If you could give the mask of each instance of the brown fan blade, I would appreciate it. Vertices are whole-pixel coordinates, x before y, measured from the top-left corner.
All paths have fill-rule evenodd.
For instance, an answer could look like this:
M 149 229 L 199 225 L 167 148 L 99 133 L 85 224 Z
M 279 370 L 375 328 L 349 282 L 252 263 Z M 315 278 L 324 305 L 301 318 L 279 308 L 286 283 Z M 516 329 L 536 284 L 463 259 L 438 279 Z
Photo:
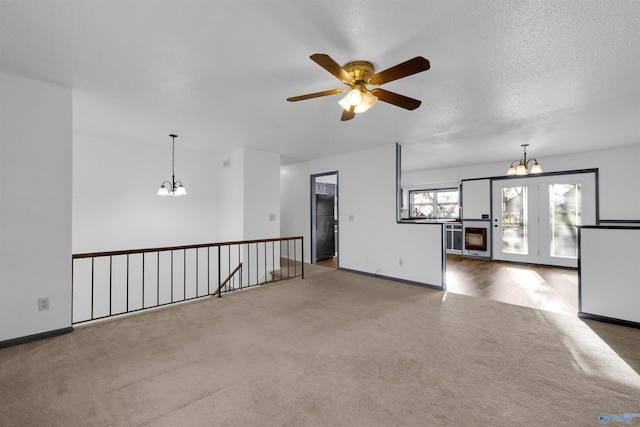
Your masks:
M 428 60 L 420 56 L 419 56 L 387 69 L 379 72 L 371 76 L 368 80 L 367 84 L 378 85 L 389 82 L 427 70 L 430 68 L 430 64 Z
M 327 54 L 314 54 L 309 57 L 315 62 L 337 78 L 346 84 L 350 84 L 355 81 L 353 77 L 340 65 Z
M 352 105 L 349 111 L 343 109 L 343 112 L 341 117 L 341 121 L 347 121 L 353 119 L 355 116 L 356 115 L 354 109 L 355 111 L 355 106 Z
M 421 105 L 421 101 L 379 88 L 375 88 L 370 91 L 374 95 L 380 100 L 397 106 L 409 110 L 413 110 L 417 108 Z
M 331 89 L 333 90 L 328 90 L 326 91 L 313 93 L 304 95 L 287 98 L 287 101 L 292 102 L 293 102 L 325 96 L 333 95 L 341 93 L 349 89 Z

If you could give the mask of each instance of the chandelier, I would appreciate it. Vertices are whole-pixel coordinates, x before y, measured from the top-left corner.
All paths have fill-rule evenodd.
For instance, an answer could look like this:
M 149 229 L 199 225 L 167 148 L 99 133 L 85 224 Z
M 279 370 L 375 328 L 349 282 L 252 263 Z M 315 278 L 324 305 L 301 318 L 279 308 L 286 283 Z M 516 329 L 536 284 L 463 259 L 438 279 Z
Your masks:
M 523 148 L 523 159 L 513 161 L 507 171 L 507 175 L 527 175 L 528 173 L 537 174 L 543 172 L 542 168 L 538 162 L 537 159 L 533 158 L 527 160 L 527 154 L 526 150 L 529 144 L 520 144 Z M 529 170 L 529 163 L 533 161 L 534 163 Z M 513 166 L 517 161 L 518 163 L 517 167 Z
M 176 181 L 175 178 L 174 168 L 175 160 L 175 139 L 178 135 L 172 134 L 168 135 L 172 138 L 172 181 L 164 181 L 161 185 L 156 195 L 163 196 L 177 196 L 188 195 L 181 181 Z

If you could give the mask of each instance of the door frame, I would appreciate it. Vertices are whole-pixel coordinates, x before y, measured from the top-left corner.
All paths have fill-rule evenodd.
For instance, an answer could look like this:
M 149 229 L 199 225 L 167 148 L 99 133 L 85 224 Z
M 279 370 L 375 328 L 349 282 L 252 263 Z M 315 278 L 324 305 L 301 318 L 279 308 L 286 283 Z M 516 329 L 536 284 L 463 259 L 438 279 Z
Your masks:
M 494 216 L 494 202 L 493 198 L 494 192 L 494 184 L 508 180 L 517 180 L 531 178 L 541 178 L 555 176 L 567 176 L 579 174 L 586 174 L 590 173 L 594 174 L 595 192 L 595 225 L 600 225 L 600 208 L 599 185 L 599 168 L 591 168 L 589 169 L 584 169 L 563 171 L 551 172 L 521 176 L 506 176 L 494 177 L 490 179 L 491 215 L 491 230 L 492 238 L 495 238 L 494 225 L 496 219 Z M 514 262 L 520 262 L 526 264 L 532 264 L 554 266 L 553 264 L 549 264 L 531 263 L 519 261 L 511 261 Z M 492 242 L 492 250 L 491 259 L 495 260 L 496 253 L 493 251 L 495 242 Z M 579 263 L 579 253 L 576 262 Z M 504 260 L 508 262 L 510 260 Z
M 336 219 L 338 226 L 336 236 L 336 253 L 337 265 L 339 268 L 339 236 L 340 232 L 339 221 L 339 171 L 331 171 L 329 172 L 319 173 L 310 175 L 310 264 L 316 264 L 316 225 L 317 227 L 316 218 L 316 196 L 315 198 L 316 181 L 319 177 L 335 175 L 336 179 L 336 188 L 335 192 L 336 202 Z

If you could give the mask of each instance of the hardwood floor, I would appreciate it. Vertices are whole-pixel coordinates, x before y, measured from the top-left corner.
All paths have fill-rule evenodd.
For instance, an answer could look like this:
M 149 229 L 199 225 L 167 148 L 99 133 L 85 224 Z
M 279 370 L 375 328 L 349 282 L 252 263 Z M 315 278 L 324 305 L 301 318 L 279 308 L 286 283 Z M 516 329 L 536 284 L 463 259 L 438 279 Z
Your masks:
M 495 261 L 488 261 L 472 259 L 453 254 L 447 254 L 447 260 L 446 277 L 447 291 L 450 292 L 486 298 L 507 303 L 567 314 L 575 314 L 578 310 L 578 283 L 577 270 L 571 269 L 547 267 Z
M 576 314 L 578 310 L 578 285 L 577 270 L 571 269 L 547 267 L 496 261 L 489 261 L 466 258 L 453 254 L 447 254 L 446 279 L 448 292 L 486 298 L 506 303 L 566 314 Z M 317 262 L 315 265 L 332 268 L 337 268 L 337 257 Z
M 337 268 L 337 257 L 335 257 L 325 260 L 316 262 L 316 265 L 331 268 Z

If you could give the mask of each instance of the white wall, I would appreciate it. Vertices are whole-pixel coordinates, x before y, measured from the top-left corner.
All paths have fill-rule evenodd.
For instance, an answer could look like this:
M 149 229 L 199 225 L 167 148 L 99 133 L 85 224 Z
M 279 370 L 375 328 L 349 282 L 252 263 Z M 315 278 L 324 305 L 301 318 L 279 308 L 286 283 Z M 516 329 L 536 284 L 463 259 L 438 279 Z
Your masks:
M 218 185 L 220 189 L 219 206 L 220 241 L 233 241 L 263 239 L 280 237 L 280 178 L 279 173 L 280 155 L 248 149 L 240 149 L 222 156 L 222 166 Z M 270 271 L 279 269 L 279 256 L 274 255 L 280 250 L 266 251 L 264 246 L 259 247 L 260 257 L 255 257 L 253 251 L 242 250 L 244 284 L 254 284 L 259 280 L 268 280 Z M 265 257 L 270 259 L 264 264 Z
M 285 166 L 281 167 L 281 230 L 283 235 L 305 235 L 305 261 L 309 262 L 310 250 L 310 175 L 338 171 L 339 177 L 339 267 L 434 285 L 442 285 L 441 263 L 443 250 L 441 224 L 400 224 L 396 223 L 395 144 L 385 146 L 363 151 Z M 401 258 L 404 266 L 398 265 Z
M 71 325 L 71 271 L 72 125 L 72 94 L 69 88 L 7 74 L 0 72 L 0 341 L 66 328 Z M 49 298 L 50 310 L 38 311 L 38 298 Z
M 280 202 L 278 196 L 280 192 L 280 155 L 249 149 L 240 149 L 222 156 L 222 167 L 218 185 L 220 189 L 219 205 L 220 219 L 220 241 L 230 241 L 260 239 L 280 237 Z
M 74 133 L 73 158 L 73 253 L 80 253 L 217 242 L 219 237 L 218 229 L 219 223 L 218 200 L 222 186 L 219 180 L 220 159 L 209 153 L 192 151 L 181 148 L 181 134 L 176 138 L 175 161 L 176 179 L 182 181 L 189 195 L 180 197 L 156 196 L 158 189 L 164 180 L 171 181 L 171 139 L 168 135 L 172 130 L 168 128 L 166 135 L 158 134 L 159 144 L 145 144 L 132 141 L 115 140 L 81 133 Z
M 244 168 L 244 231 L 243 240 L 280 237 L 280 176 L 279 172 L 280 166 L 280 155 L 253 150 L 245 149 Z
M 637 306 L 640 299 L 640 285 L 638 281 L 640 274 L 640 265 L 638 261 L 637 241 L 640 237 L 640 228 L 593 228 L 587 227 L 580 230 L 580 304 L 579 309 L 581 313 L 592 315 L 603 316 L 608 318 L 640 323 L 640 311 Z
M 635 196 L 640 183 L 640 176 L 631 172 L 640 162 L 640 144 L 630 147 L 582 153 L 572 155 L 543 158 L 537 157 L 546 172 L 573 170 L 595 168 L 599 168 L 600 212 L 600 219 L 619 220 L 640 220 L 640 198 Z M 459 182 L 463 179 L 470 179 L 505 175 L 508 166 L 502 162 L 464 167 L 403 173 L 402 184 L 404 188 L 418 188 L 422 186 L 429 188 L 435 187 L 434 183 L 443 183 L 447 184 Z
M 219 189 L 219 196 L 218 200 L 219 208 L 219 241 L 235 241 L 242 240 L 244 235 L 244 204 L 245 200 L 244 195 L 244 150 L 240 149 L 222 156 L 222 169 L 220 169 L 219 178 L 216 185 Z

